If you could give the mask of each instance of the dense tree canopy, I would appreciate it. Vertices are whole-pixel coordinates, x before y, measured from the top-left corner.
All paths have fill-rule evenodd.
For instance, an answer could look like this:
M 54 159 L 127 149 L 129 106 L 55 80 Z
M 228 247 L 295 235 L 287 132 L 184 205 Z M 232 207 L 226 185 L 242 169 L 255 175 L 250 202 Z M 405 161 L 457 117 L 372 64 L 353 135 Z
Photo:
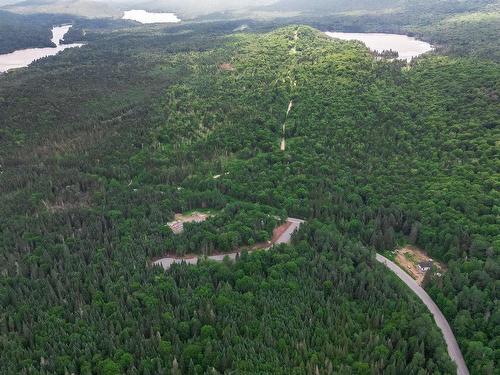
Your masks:
M 398 243 L 413 242 L 449 266 L 444 276 L 431 279 L 427 287 L 450 321 L 472 373 L 494 374 L 498 366 L 498 295 L 499 263 L 497 144 L 498 134 L 498 63 L 489 60 L 434 55 L 421 58 L 411 64 L 375 58 L 361 43 L 332 40 L 307 26 L 290 26 L 267 33 L 235 33 L 236 22 L 167 27 L 156 26 L 109 32 L 103 28 L 87 34 L 88 45 L 33 64 L 29 67 L 0 77 L 0 301 L 6 312 L 0 316 L 0 372 L 13 373 L 151 374 L 220 372 L 305 373 L 454 373 L 441 336 L 423 305 L 374 259 L 374 251 L 393 249 Z M 241 257 L 237 263 L 204 263 L 196 267 L 177 265 L 167 272 L 149 265 L 152 258 L 171 251 L 209 253 L 267 239 L 276 223 L 288 214 L 309 221 L 295 237 L 293 245 Z M 165 226 L 175 212 L 207 208 L 219 213 L 202 225 L 188 226 L 184 235 L 174 237 Z M 283 131 L 287 149 L 279 150 Z

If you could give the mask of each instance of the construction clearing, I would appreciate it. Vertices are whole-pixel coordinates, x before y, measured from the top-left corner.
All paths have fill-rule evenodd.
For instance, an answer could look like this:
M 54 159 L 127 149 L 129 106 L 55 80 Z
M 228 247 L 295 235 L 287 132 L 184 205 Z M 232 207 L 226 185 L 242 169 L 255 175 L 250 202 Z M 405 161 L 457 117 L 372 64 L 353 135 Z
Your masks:
M 203 222 L 213 215 L 208 213 L 203 213 L 194 211 L 188 214 L 181 214 L 179 213 L 174 216 L 175 220 L 167 223 L 167 224 L 173 232 L 175 234 L 181 234 L 184 228 L 184 223 L 189 223 L 193 222 L 198 223 Z
M 438 273 L 444 271 L 444 266 L 429 257 L 423 250 L 413 246 L 408 245 L 396 250 L 394 260 L 404 270 L 420 285 L 422 284 L 425 274 L 434 267 Z

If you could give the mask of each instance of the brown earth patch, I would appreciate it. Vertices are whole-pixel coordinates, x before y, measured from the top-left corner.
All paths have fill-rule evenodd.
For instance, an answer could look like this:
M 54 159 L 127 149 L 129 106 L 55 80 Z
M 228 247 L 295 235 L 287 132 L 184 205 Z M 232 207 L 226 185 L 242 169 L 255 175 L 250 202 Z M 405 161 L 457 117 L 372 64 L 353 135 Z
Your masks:
M 292 224 L 293 223 L 288 221 L 283 224 L 277 227 L 273 230 L 273 234 L 272 236 L 271 243 L 275 243 L 279 238 Z
M 414 246 L 408 245 L 404 247 L 396 250 L 395 258 L 395 262 L 413 278 L 420 285 L 422 284 L 425 274 L 429 271 L 424 271 L 419 267 L 419 263 L 424 262 L 431 262 L 436 269 L 440 271 L 444 271 L 445 267 L 440 263 L 435 261 L 427 255 L 425 251 Z
M 204 221 L 208 219 L 212 215 L 198 212 L 195 211 L 190 214 L 185 214 L 177 213 L 174 217 L 174 221 L 168 222 L 167 224 L 174 233 L 177 234 L 181 233 L 183 230 L 183 223 L 189 223 L 194 222 L 199 223 Z
M 232 64 L 228 63 L 223 63 L 219 65 L 219 68 L 224 71 L 234 71 L 235 69 L 235 68 Z
M 197 212 L 196 211 L 187 215 L 185 214 L 176 213 L 174 217 L 176 221 L 189 222 L 202 222 L 204 221 L 209 217 L 213 215 Z

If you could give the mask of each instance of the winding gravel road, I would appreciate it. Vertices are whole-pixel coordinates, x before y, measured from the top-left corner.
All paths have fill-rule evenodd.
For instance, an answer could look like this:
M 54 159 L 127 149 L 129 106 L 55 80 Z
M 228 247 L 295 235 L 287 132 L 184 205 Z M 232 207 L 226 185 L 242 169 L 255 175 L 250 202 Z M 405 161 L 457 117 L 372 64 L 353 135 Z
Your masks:
M 469 375 L 469 372 L 464 360 L 460 349 L 453 333 L 446 319 L 438 307 L 424 289 L 417 284 L 407 273 L 394 263 L 380 254 L 376 254 L 376 260 L 383 264 L 396 274 L 422 301 L 427 307 L 434 317 L 436 324 L 442 331 L 447 347 L 449 355 L 456 364 L 457 366 L 457 375 Z
M 287 222 L 291 224 L 280 236 L 273 244 L 286 244 L 290 243 L 292 234 L 297 230 L 304 221 L 300 219 L 292 218 L 287 218 Z M 154 261 L 152 265 L 158 265 L 162 267 L 166 270 L 170 268 L 172 264 L 177 263 L 197 264 L 198 260 L 198 256 L 194 256 L 189 258 L 181 258 L 167 257 Z M 206 257 L 208 259 L 218 261 L 223 261 L 226 256 L 230 259 L 234 260 L 239 252 L 235 252 L 231 253 L 214 255 Z M 268 250 L 273 246 L 270 246 L 266 248 L 260 250 Z M 253 251 L 259 251 L 258 249 Z
M 275 242 L 275 244 L 289 244 L 291 241 L 291 237 L 294 232 L 299 229 L 300 225 L 305 222 L 304 221 L 300 219 L 292 218 L 287 218 L 287 222 L 292 224 L 281 234 L 281 235 Z

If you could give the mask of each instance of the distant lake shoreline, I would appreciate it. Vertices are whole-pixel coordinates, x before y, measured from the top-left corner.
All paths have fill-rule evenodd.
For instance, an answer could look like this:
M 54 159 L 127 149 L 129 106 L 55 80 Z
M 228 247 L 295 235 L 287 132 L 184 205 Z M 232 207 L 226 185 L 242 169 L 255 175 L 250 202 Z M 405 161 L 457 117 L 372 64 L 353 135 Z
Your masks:
M 122 19 L 131 20 L 144 24 L 163 23 L 176 23 L 181 22 L 181 18 L 180 20 L 175 13 L 156 13 L 150 12 L 143 10 L 130 10 L 124 12 Z
M 357 40 L 363 42 L 369 49 L 380 53 L 386 50 L 398 51 L 399 59 L 410 61 L 413 58 L 435 49 L 428 43 L 406 35 L 383 33 L 355 33 L 333 32 L 324 32 L 327 36 L 343 40 Z
M 84 44 L 80 43 L 66 44 L 60 44 L 66 34 L 73 25 L 61 25 L 52 27 L 52 36 L 51 41 L 56 45 L 55 47 L 33 48 L 19 50 L 6 54 L 0 55 L 0 73 L 3 73 L 13 69 L 29 66 L 33 62 L 44 57 L 53 56 L 66 49 L 80 47 Z

